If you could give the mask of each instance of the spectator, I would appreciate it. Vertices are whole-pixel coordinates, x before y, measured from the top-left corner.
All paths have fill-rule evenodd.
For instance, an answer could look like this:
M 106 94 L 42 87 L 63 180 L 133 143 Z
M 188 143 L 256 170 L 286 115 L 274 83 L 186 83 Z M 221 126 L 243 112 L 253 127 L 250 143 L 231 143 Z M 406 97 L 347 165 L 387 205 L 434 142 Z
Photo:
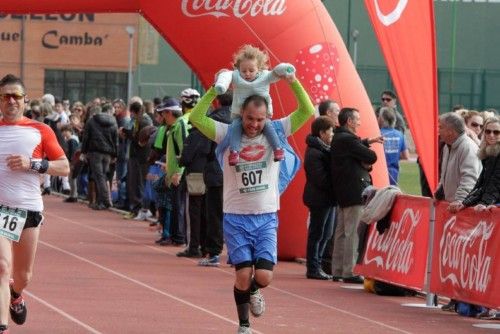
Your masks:
M 320 116 L 327 116 L 331 118 L 334 122 L 334 126 L 337 127 L 338 125 L 338 117 L 340 110 L 339 106 L 335 101 L 327 99 L 321 102 L 318 107 L 318 111 Z
M 311 128 L 311 133 L 306 138 L 307 147 L 304 162 L 304 167 L 306 175 L 306 182 L 303 195 L 303 202 L 309 208 L 310 216 L 310 220 L 308 229 L 307 248 L 307 268 L 306 277 L 310 279 L 317 279 L 324 280 L 331 279 L 331 276 L 324 273 L 321 267 L 321 259 L 327 243 L 331 240 L 334 228 L 335 214 L 335 199 L 331 192 L 333 187 L 331 179 L 330 168 L 330 147 L 333 136 L 334 121 L 328 116 L 320 116 L 313 121 Z
M 220 263 L 220 257 L 223 247 L 223 232 L 222 228 L 223 216 L 223 177 L 221 167 L 216 158 L 215 153 L 217 145 L 214 141 L 210 141 L 211 145 L 204 172 L 204 181 L 206 185 L 206 192 L 205 196 L 206 204 L 206 223 L 205 250 L 207 256 L 199 261 L 199 266 L 210 266 L 217 267 Z M 230 109 L 232 102 L 232 94 L 230 90 L 224 94 L 218 95 L 217 99 L 221 107 L 214 110 L 207 116 L 216 121 L 227 124 L 231 123 L 230 114 Z
M 435 195 L 435 199 L 449 201 L 451 208 L 459 206 L 473 188 L 476 183 L 481 170 L 480 162 L 477 156 L 478 147 L 473 140 L 468 137 L 465 131 L 466 126 L 462 117 L 458 113 L 450 112 L 439 116 L 439 133 L 440 139 L 444 142 L 441 166 L 440 181 Z M 442 311 L 454 311 L 457 301 L 452 299 L 450 302 L 442 307 Z
M 406 125 L 403 117 L 397 109 L 397 97 L 395 93 L 389 90 L 387 90 L 382 92 L 381 97 L 382 107 L 388 107 L 392 108 L 395 113 L 396 117 L 396 122 L 394 128 L 400 131 L 400 132 L 404 134 L 406 129 Z M 377 119 L 379 115 L 377 114 Z
M 85 125 L 81 149 L 81 154 L 84 154 L 89 163 L 91 176 L 95 183 L 96 191 L 96 202 L 91 205 L 91 209 L 99 210 L 108 209 L 111 205 L 110 200 L 109 187 L 107 183 L 107 175 L 109 171 L 110 164 L 112 159 L 116 158 L 117 152 L 118 137 L 116 120 L 111 114 L 111 108 L 104 105 L 103 108 L 104 112 L 101 112 L 101 107 L 95 107 L 96 113 Z
M 399 160 L 409 160 L 409 150 L 407 149 L 404 135 L 400 131 L 395 129 L 396 116 L 393 110 L 387 107 L 382 107 L 379 112 L 378 123 L 382 135 L 384 139 L 383 143 L 385 156 L 388 170 L 390 185 L 397 185 L 399 176 Z
M 476 210 L 481 211 L 489 209 L 493 207 L 500 202 L 500 121 L 497 117 L 493 117 L 486 120 L 484 127 L 484 131 L 478 154 L 478 156 L 482 163 L 482 171 L 473 189 L 465 198 L 462 202 L 457 201 L 449 205 L 449 211 L 454 213 L 466 207 L 475 206 Z
M 126 181 L 129 204 L 130 214 L 126 215 L 126 218 L 136 218 L 144 220 L 152 216 L 151 212 L 148 209 L 142 202 L 144 195 L 144 188 L 146 177 L 148 170 L 148 163 L 147 159 L 150 151 L 150 146 L 141 146 L 139 143 L 139 134 L 141 130 L 147 126 L 152 126 L 152 121 L 148 115 L 144 113 L 142 103 L 138 101 L 141 98 L 135 97 L 136 102 L 132 102 L 129 107 L 132 116 L 131 127 L 120 127 L 119 130 L 122 139 L 126 139 L 130 140 L 129 157 L 127 168 L 127 181 Z
M 481 142 L 481 138 L 480 138 L 483 128 L 484 119 L 481 114 L 477 111 L 473 110 L 468 110 L 463 116 L 465 122 L 466 128 L 466 134 L 479 146 Z
M 338 219 L 335 232 L 332 262 L 332 272 L 334 280 L 342 280 L 347 283 L 363 283 L 363 279 L 358 276 L 354 276 L 352 271 L 357 258 L 358 240 L 357 230 L 360 220 L 363 206 L 362 191 L 372 183 L 369 173 L 371 166 L 377 159 L 376 153 L 369 148 L 370 143 L 383 143 L 383 137 L 361 140 L 356 134 L 361 124 L 361 120 L 358 110 L 351 108 L 343 108 L 339 115 L 339 123 L 340 127 L 336 129 L 331 145 L 331 166 L 333 190 L 338 202 Z
M 67 203 L 77 202 L 78 193 L 77 192 L 77 181 L 76 177 L 78 172 L 76 168 L 75 158 L 80 145 L 78 137 L 74 134 L 71 125 L 67 124 L 61 127 L 62 136 L 66 142 L 67 146 L 67 150 L 65 153 L 67 158 L 70 163 L 70 173 L 69 178 L 70 192 L 69 197 L 65 198 L 63 201 Z

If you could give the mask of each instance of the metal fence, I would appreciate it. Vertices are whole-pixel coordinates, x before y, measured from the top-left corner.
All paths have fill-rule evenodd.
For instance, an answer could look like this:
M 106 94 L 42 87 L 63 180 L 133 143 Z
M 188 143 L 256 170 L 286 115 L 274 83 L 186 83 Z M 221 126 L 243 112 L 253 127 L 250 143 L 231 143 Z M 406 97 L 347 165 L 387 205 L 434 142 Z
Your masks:
M 456 105 L 462 105 L 466 108 L 481 111 L 491 108 L 500 110 L 500 71 L 485 70 L 449 69 L 438 69 L 439 112 L 442 113 L 449 111 Z M 384 90 L 388 89 L 395 90 L 387 69 L 382 67 L 358 66 L 358 72 L 364 84 L 368 94 L 374 106 L 380 105 L 380 93 Z

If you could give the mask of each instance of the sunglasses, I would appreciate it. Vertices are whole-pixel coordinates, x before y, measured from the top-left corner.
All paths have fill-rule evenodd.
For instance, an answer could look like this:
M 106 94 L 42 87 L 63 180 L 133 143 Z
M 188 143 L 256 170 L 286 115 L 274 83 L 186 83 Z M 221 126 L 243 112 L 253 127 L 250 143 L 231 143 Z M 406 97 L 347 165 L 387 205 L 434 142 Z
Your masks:
M 480 124 L 475 122 L 471 122 L 471 126 L 474 127 L 479 127 L 481 129 L 483 128 L 483 124 Z
M 495 130 L 485 129 L 484 131 L 485 135 L 489 135 L 493 133 L 495 136 L 499 136 L 500 134 L 500 130 Z
M 17 101 L 18 101 L 22 100 L 25 96 L 26 94 L 16 92 L 14 93 L 0 94 L 0 99 L 6 102 L 9 102 L 12 98 Z
M 385 102 L 389 102 L 392 101 L 392 98 L 381 98 L 381 100 Z

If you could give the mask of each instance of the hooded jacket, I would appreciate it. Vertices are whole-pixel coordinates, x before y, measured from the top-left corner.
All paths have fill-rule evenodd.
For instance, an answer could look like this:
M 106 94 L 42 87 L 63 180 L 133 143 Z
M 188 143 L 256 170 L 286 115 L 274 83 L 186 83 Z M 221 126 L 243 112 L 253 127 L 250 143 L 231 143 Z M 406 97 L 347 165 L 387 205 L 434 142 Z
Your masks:
M 332 192 L 332 185 L 330 169 L 330 147 L 323 142 L 320 138 L 309 134 L 306 138 L 307 147 L 305 152 L 304 167 L 306 175 L 306 182 L 303 194 L 303 201 L 306 206 L 311 207 L 323 207 L 332 206 L 336 204 L 335 196 Z
M 112 115 L 105 113 L 97 113 L 86 123 L 84 131 L 81 148 L 81 153 L 96 152 L 109 154 L 113 157 L 117 156 L 118 135 L 117 128 L 117 124 L 115 119 Z

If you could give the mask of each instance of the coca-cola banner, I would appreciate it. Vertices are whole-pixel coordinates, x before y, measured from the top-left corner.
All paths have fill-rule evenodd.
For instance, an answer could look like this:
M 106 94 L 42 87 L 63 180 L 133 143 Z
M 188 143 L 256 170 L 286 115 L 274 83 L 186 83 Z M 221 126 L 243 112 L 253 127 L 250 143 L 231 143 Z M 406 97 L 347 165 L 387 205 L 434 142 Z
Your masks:
M 429 219 L 431 204 L 431 200 L 427 198 L 408 196 L 398 196 L 393 207 L 390 222 L 390 228 L 380 235 L 373 223 L 370 229 L 365 248 L 365 253 L 361 264 L 355 267 L 355 273 L 371 278 L 417 290 L 423 290 L 427 259 L 429 239 Z
M 437 120 L 438 112 L 437 95 L 437 71 L 433 0 L 365 0 L 365 4 L 386 62 L 389 71 L 397 92 L 398 100 L 403 107 L 407 119 L 414 139 L 420 160 L 431 189 L 435 189 L 438 181 L 437 162 Z
M 494 308 L 500 308 L 500 210 L 496 209 L 492 212 L 477 213 L 471 208 L 461 211 L 456 215 L 452 215 L 447 211 L 448 203 L 442 202 L 436 206 L 436 222 L 435 226 L 431 281 L 431 292 L 459 300 Z

